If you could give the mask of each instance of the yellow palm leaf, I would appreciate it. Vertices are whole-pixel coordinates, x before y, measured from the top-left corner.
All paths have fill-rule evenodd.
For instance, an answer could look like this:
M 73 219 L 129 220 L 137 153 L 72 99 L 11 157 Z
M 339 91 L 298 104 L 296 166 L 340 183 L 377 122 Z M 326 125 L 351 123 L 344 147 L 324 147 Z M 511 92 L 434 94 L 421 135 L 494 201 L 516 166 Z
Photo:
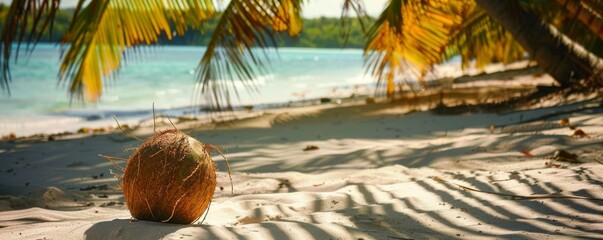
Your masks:
M 65 51 L 60 68 L 60 81 L 67 82 L 72 96 L 84 97 L 95 102 L 102 94 L 103 79 L 112 75 L 121 65 L 122 57 L 130 47 L 142 44 L 152 44 L 158 41 L 160 35 L 164 34 L 168 39 L 172 38 L 172 28 L 182 35 L 190 27 L 200 29 L 203 21 L 213 16 L 215 12 L 212 0 L 79 0 L 69 29 L 62 40 Z M 2 34 L 2 58 L 3 72 L 0 87 L 8 89 L 9 73 L 9 60 L 13 41 L 20 43 L 24 41 L 25 34 L 29 33 L 31 37 L 27 39 L 28 43 L 37 42 L 40 38 L 52 25 L 52 20 L 59 6 L 60 0 L 17 0 L 12 2 Z M 29 23 L 27 19 L 33 19 L 33 23 Z
M 474 3 L 470 1 L 413 1 L 391 0 L 384 11 L 375 23 L 369 34 L 369 41 L 365 48 L 365 60 L 374 75 L 378 77 L 379 85 L 386 81 L 386 91 L 389 97 L 394 93 L 394 82 L 403 78 L 410 72 L 421 80 L 431 66 L 442 61 L 445 55 L 446 46 L 449 42 L 449 36 L 463 21 L 460 10 L 473 7 Z
M 96 101 L 102 94 L 103 79 L 110 76 L 121 66 L 122 56 L 131 47 L 143 44 L 148 45 L 158 42 L 160 34 L 165 34 L 168 39 L 172 38 L 172 25 L 180 35 L 190 26 L 195 27 L 200 27 L 202 22 L 214 14 L 214 8 L 211 0 L 196 1 L 160 0 L 135 1 L 129 0 L 93 0 L 80 13 L 75 16 L 70 30 L 63 42 L 67 47 L 60 68 L 60 80 L 69 82 L 70 92 L 80 97 L 84 96 L 91 101 Z
M 504 30 L 500 24 L 492 19 L 481 9 L 475 8 L 465 16 L 463 23 L 451 36 L 451 41 L 448 47 L 451 54 L 459 54 L 462 58 L 462 68 L 469 67 L 470 60 L 475 60 L 475 67 L 481 69 L 490 63 L 497 62 L 509 63 L 523 58 L 525 52 L 519 43 L 508 33 Z

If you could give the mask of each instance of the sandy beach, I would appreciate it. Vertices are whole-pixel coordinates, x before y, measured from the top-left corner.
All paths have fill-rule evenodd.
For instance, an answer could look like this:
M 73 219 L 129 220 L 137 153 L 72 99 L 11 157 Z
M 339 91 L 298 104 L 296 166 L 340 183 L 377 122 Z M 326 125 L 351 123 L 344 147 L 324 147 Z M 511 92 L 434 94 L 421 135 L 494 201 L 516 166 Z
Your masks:
M 443 116 L 433 111 L 414 111 L 404 104 L 358 102 L 266 110 L 256 116 L 215 123 L 184 122 L 175 126 L 203 142 L 222 146 L 231 163 L 234 194 L 230 194 L 230 184 L 223 157 L 213 156 L 219 169 L 214 199 L 204 221 L 191 225 L 179 225 L 134 220 L 130 215 L 117 181 L 109 172 L 115 167 L 98 154 L 127 158 L 141 142 L 116 130 L 107 133 L 68 135 L 52 140 L 19 139 L 0 143 L 0 239 L 461 239 L 595 239 L 603 236 L 603 118 L 601 98 L 587 97 L 540 104 L 532 108 L 495 113 L 479 112 Z M 154 132 L 149 126 L 126 131 L 131 135 L 144 139 Z M 157 130 L 173 128 L 169 123 L 161 120 Z M 567 117 L 569 125 L 559 123 Z M 579 128 L 584 134 L 575 134 Z

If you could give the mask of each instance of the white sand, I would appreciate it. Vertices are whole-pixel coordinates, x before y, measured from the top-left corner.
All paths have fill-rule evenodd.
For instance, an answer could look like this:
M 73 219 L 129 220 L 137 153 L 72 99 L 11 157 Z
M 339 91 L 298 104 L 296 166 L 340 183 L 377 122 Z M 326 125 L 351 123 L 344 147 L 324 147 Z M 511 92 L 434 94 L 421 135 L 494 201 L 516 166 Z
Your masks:
M 470 114 L 443 116 L 427 112 L 404 114 L 409 109 L 389 104 L 353 105 L 336 107 L 322 106 L 267 111 L 263 116 L 221 124 L 214 128 L 195 131 L 191 134 L 202 141 L 224 147 L 232 166 L 235 194 L 231 196 L 224 161 L 216 157 L 220 169 L 218 186 L 208 216 L 202 224 L 178 225 L 132 220 L 115 179 L 107 171 L 113 166 L 96 154 L 127 157 L 125 149 L 138 146 L 139 142 L 117 132 L 109 134 L 42 142 L 0 142 L 0 239 L 280 239 L 426 239 L 459 238 L 486 239 L 491 238 L 550 239 L 601 238 L 603 234 L 603 201 L 593 199 L 603 199 L 603 166 L 595 160 L 603 162 L 603 110 L 599 100 L 501 114 Z M 527 196 L 556 194 L 590 199 L 515 199 L 505 196 L 461 190 L 454 183 L 484 191 Z M 558 148 L 577 154 L 582 164 L 556 162 L 561 168 L 544 165 Z M 585 138 L 571 137 L 573 131 L 558 124 L 559 119 L 569 117 L 572 124 L 588 134 Z M 146 138 L 153 129 L 146 128 L 132 133 Z M 307 145 L 317 145 L 319 150 L 302 151 Z M 554 113 L 558 113 L 540 121 L 528 121 Z M 437 182 L 435 175 L 449 182 Z M 533 156 L 527 156 L 521 151 L 529 151 Z M 497 126 L 491 134 L 490 125 Z

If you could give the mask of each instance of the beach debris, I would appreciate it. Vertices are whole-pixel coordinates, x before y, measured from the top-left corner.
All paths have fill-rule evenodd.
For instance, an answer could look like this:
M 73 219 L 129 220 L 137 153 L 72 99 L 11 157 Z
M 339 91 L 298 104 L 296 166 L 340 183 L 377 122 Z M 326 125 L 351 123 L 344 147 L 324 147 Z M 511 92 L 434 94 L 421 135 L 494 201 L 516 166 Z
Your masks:
M 84 191 L 97 190 L 108 190 L 109 188 L 110 187 L 106 184 L 101 185 L 95 186 L 96 185 L 86 187 L 84 188 L 80 188 L 80 191 Z
M 246 105 L 242 106 L 243 109 L 249 112 L 251 112 L 254 108 L 254 106 L 252 105 Z
M 588 136 L 584 131 L 580 129 L 576 129 L 572 135 L 572 137 L 579 138 L 581 138 L 588 137 Z
M 112 201 L 110 202 L 101 204 L 100 207 L 104 207 L 113 206 L 117 204 L 116 202 Z
M 318 146 L 314 145 L 308 145 L 302 150 L 305 151 L 309 151 L 318 150 L 319 148 Z
M 110 131 L 114 128 L 110 126 L 107 127 L 103 127 L 93 128 L 83 127 L 77 130 L 77 133 L 80 134 L 100 133 L 102 133 Z M 126 129 L 129 128 L 127 125 L 124 125 Z
M 534 155 L 529 151 L 520 151 L 520 153 L 526 156 L 530 157 L 534 157 Z
M 547 161 L 546 163 L 545 161 L 545 166 L 547 166 L 557 168 L 564 168 L 567 167 L 561 164 L 555 163 L 552 161 Z
M 201 142 L 176 129 L 168 129 L 160 132 L 144 141 L 129 158 L 125 169 L 114 161 L 122 159 L 103 156 L 118 168 L 123 171 L 123 175 L 119 174 L 114 174 L 118 179 L 123 178 L 121 185 L 127 206 L 133 217 L 139 220 L 185 224 L 190 224 L 196 221 L 208 209 L 216 187 L 216 165 L 211 157 L 210 150 L 216 151 L 224 157 L 229 168 L 228 160 L 223 155 L 218 147 Z M 232 179 L 231 177 L 231 190 L 233 193 Z
M 16 134 L 13 132 L 10 133 L 6 135 L 3 135 L 1 139 L 4 141 L 12 141 L 16 139 Z
M 107 129 L 102 127 L 98 128 L 94 128 L 93 131 L 92 129 L 93 133 L 102 133 L 107 131 Z
M 89 128 L 84 127 L 79 129 L 78 129 L 77 133 L 84 133 L 84 134 L 92 132 L 93 131 Z
M 376 103 L 376 99 L 373 97 L 368 97 L 365 99 L 365 103 L 368 104 L 372 104 Z
M 559 122 L 560 126 L 564 126 L 562 127 L 568 126 L 568 127 L 570 126 L 570 122 L 569 118 L 562 118 Z
M 578 155 L 576 154 L 571 153 L 565 150 L 559 149 L 561 150 L 556 150 L 553 155 L 550 159 L 557 161 L 573 163 L 581 163 L 578 159 Z
M 288 179 L 279 179 L 280 183 L 279 182 L 278 188 L 291 188 L 291 185 Z
M 505 190 L 497 192 L 486 190 L 482 190 L 469 186 L 459 184 L 442 178 L 438 176 L 433 176 L 432 179 L 442 184 L 449 184 L 455 186 L 458 190 L 463 191 L 469 191 L 495 195 L 508 197 L 512 200 L 517 200 L 540 199 L 574 199 L 594 201 L 603 201 L 603 198 L 587 197 L 571 195 L 565 195 L 560 193 L 540 194 L 524 195 L 520 195 L 505 193 L 510 191 Z

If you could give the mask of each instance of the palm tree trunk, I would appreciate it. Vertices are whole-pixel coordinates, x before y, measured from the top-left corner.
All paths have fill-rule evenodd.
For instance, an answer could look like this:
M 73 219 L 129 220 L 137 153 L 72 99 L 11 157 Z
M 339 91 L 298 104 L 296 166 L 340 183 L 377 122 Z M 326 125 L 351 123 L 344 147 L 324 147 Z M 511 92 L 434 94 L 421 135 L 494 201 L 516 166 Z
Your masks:
M 517 0 L 476 0 L 477 4 L 481 7 L 492 17 L 501 23 L 502 26 L 513 35 L 516 40 L 521 44 L 534 60 L 563 87 L 569 87 L 576 83 L 580 80 L 588 78 L 597 73 L 603 72 L 603 60 L 594 55 L 547 23 L 534 14 L 523 9 L 519 4 Z
M 588 5 L 588 2 L 585 2 L 584 4 L 577 0 L 556 0 L 556 2 L 563 6 L 568 11 L 570 15 L 575 16 L 592 31 L 596 35 L 603 40 L 603 20 L 602 16 L 598 15 L 592 7 Z M 594 7 L 601 7 L 594 3 L 590 3 Z M 598 9 L 602 11 L 603 9 Z

